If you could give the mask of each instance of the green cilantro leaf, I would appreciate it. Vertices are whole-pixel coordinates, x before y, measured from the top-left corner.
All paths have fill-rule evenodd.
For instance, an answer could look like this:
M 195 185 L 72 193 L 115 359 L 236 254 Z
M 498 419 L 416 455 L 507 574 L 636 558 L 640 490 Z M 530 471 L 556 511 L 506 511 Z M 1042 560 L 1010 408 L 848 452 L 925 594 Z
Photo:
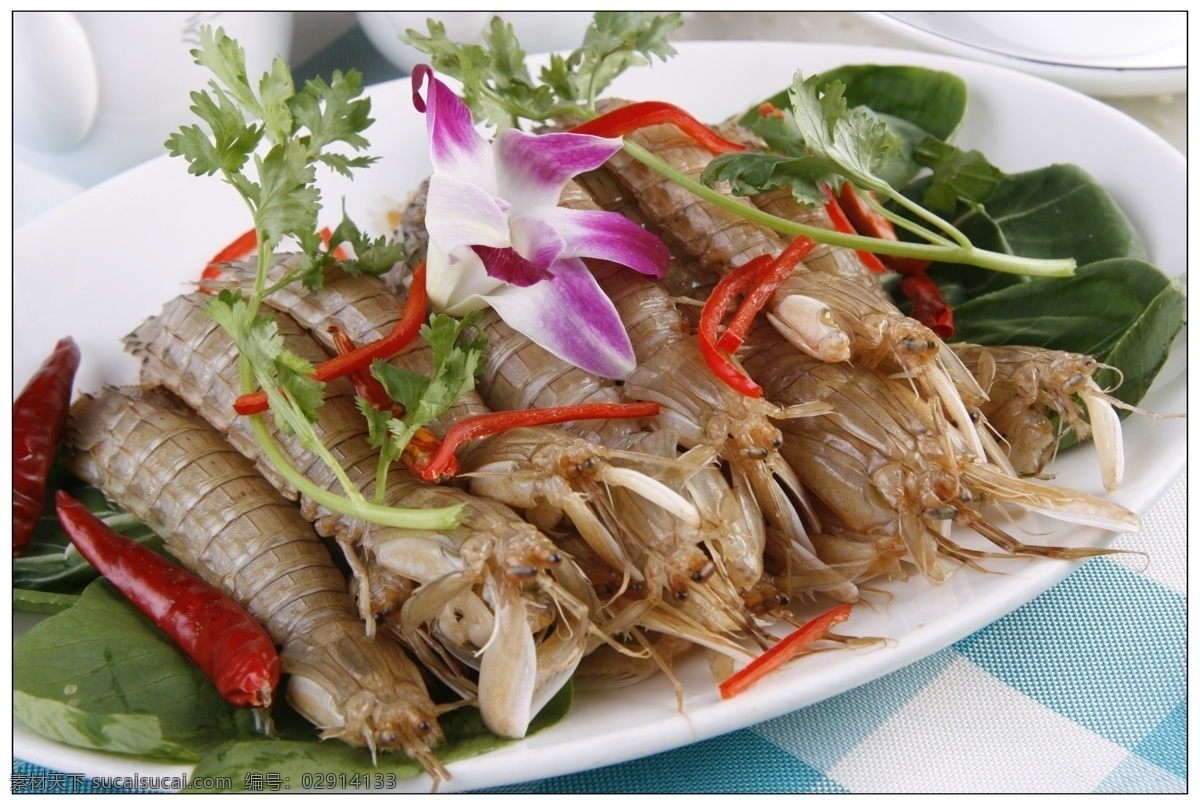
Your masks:
M 886 192 L 891 189 L 878 175 L 878 170 L 885 162 L 899 153 L 900 143 L 898 137 L 880 120 L 864 107 L 849 108 L 844 97 L 845 85 L 838 80 L 828 84 L 823 91 L 819 91 L 820 76 L 813 76 L 805 81 L 798 71 L 789 94 L 793 109 L 793 118 L 805 145 L 814 157 L 825 159 L 845 177 L 861 188 Z
M 516 127 L 521 119 L 539 122 L 558 116 L 593 109 L 595 97 L 629 66 L 647 64 L 654 56 L 663 60 L 677 53 L 667 40 L 667 34 L 683 24 L 680 13 L 661 15 L 645 12 L 598 12 L 585 34 L 583 44 L 567 57 L 553 56 L 549 66 L 540 71 L 540 83 L 535 83 L 524 63 L 525 54 L 510 24 L 495 16 L 484 34 L 484 45 L 451 42 L 441 22 L 427 20 L 428 34 L 409 29 L 400 39 L 430 56 L 433 68 L 462 82 L 462 96 L 477 121 L 500 128 Z
M 923 195 L 923 202 L 932 208 L 950 213 L 954 213 L 959 200 L 976 204 L 984 203 L 1004 177 L 1004 173 L 992 164 L 977 150 L 965 151 L 928 135 L 914 151 L 914 158 L 917 163 L 931 168 L 933 173 L 930 182 Z

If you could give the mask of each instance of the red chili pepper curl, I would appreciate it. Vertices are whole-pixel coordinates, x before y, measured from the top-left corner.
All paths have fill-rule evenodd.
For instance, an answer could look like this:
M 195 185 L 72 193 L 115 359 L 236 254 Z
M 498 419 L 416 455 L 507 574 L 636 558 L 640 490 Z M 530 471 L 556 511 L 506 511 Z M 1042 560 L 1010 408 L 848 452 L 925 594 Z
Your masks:
M 58 517 L 67 535 L 83 556 L 132 603 L 164 631 L 213 682 L 221 696 L 238 707 L 270 707 L 279 682 L 280 668 L 278 653 L 263 627 L 227 596 L 147 548 L 115 532 L 65 492 L 59 490 L 56 499 Z
M 758 271 L 750 291 L 744 298 L 736 313 L 718 342 L 718 346 L 730 353 L 735 352 L 741 345 L 752 321 L 765 305 L 784 280 L 791 274 L 802 259 L 808 255 L 815 246 L 815 241 L 805 236 L 799 236 L 793 240 L 774 262 Z
M 358 369 L 368 368 L 371 362 L 377 358 L 383 360 L 394 356 L 415 338 L 425 320 L 427 304 L 425 277 L 425 264 L 421 263 L 414 271 L 412 282 L 402 316 L 389 334 L 378 340 L 357 348 L 353 352 L 333 358 L 318 365 L 311 377 L 324 383 L 346 375 Z M 269 404 L 265 390 L 240 396 L 234 403 L 234 411 L 241 415 L 260 413 L 268 410 Z
M 843 604 L 811 620 L 780 640 L 777 644 L 754 660 L 747 666 L 727 679 L 718 686 L 722 699 L 728 699 L 742 692 L 829 633 L 830 628 L 848 619 L 852 606 Z
M 68 336 L 59 341 L 50 355 L 30 380 L 13 404 L 13 557 L 18 557 L 27 549 L 44 508 L 47 478 L 55 457 L 58 445 L 66 426 L 74 378 L 80 362 L 80 350 L 73 340 Z
M 465 418 L 450 428 L 437 452 L 426 461 L 410 467 L 414 475 L 422 480 L 433 483 L 456 475 L 459 467 L 454 451 L 466 441 L 503 432 L 518 427 L 526 427 L 580 420 L 618 418 L 637 418 L 659 415 L 660 404 L 651 403 L 604 403 L 482 414 Z
M 766 255 L 762 255 L 727 274 L 719 281 L 702 308 L 697 333 L 700 349 L 706 363 L 717 378 L 745 396 L 757 398 L 762 396 L 762 388 L 743 373 L 731 362 L 730 357 L 718 348 L 718 327 L 733 299 L 750 287 L 763 272 L 769 269 L 773 259 Z
M 647 126 L 667 124 L 674 125 L 705 148 L 715 154 L 727 153 L 746 150 L 746 146 L 728 140 L 718 135 L 707 126 L 679 107 L 660 101 L 644 101 L 630 104 L 603 114 L 572 129 L 573 133 L 607 137 L 624 136 Z

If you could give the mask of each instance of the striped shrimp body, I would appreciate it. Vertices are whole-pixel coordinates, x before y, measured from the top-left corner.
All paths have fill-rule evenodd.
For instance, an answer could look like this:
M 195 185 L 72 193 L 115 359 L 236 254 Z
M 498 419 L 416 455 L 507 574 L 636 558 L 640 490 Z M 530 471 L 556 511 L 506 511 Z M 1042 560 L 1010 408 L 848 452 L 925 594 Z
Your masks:
M 700 198 L 625 153 L 616 152 L 603 167 L 634 200 L 648 222 L 659 230 L 673 252 L 696 260 L 707 269 L 723 275 L 759 256 L 778 257 L 787 246 L 786 238 Z M 851 347 L 849 336 L 835 324 L 828 306 L 815 299 L 800 295 L 786 297 L 776 294 L 766 305 L 772 324 L 801 350 L 821 360 L 834 362 L 848 360 Z M 671 125 L 648 126 L 625 137 L 697 181 L 713 154 Z M 603 104 L 603 111 L 624 104 L 616 101 Z M 809 271 L 803 263 L 796 267 L 797 274 Z M 735 199 L 736 203 L 751 206 L 747 200 Z
M 460 465 L 474 492 L 535 513 L 541 523 L 556 523 L 564 515 L 612 566 L 629 570 L 635 580 L 642 578 L 613 530 L 620 528 L 620 515 L 613 511 L 609 501 L 625 494 L 615 490 L 631 490 L 651 511 L 667 506 L 671 515 L 697 520 L 696 507 L 663 483 L 644 474 L 642 465 L 619 458 L 601 437 L 610 437 L 622 448 L 652 445 L 657 452 L 665 452 L 660 435 L 644 433 L 637 422 L 617 419 L 575 423 L 578 428 L 525 428 L 469 444 L 460 453 Z M 268 298 L 270 304 L 291 314 L 321 340 L 329 338 L 323 328 L 333 323 L 342 327 L 353 340 L 364 343 L 384 336 L 401 314 L 403 300 L 374 278 L 333 274 L 320 291 L 309 294 L 289 286 Z M 422 339 L 411 344 L 390 362 L 427 375 L 433 368 L 432 351 Z M 442 432 L 464 415 L 491 410 L 474 390 L 466 395 L 433 429 Z M 580 401 L 613 401 L 606 391 Z M 548 400 L 541 407 L 564 404 Z
M 436 720 L 440 709 L 430 699 L 420 675 L 397 644 L 366 637 L 342 575 L 308 522 L 214 429 L 165 392 L 106 389 L 94 398 L 84 398 L 73 408 L 70 434 L 72 472 L 96 485 L 153 528 L 185 565 L 243 605 L 282 647 L 281 658 L 291 704 L 330 737 L 374 751 L 402 748 L 436 779 L 449 778 L 431 750 L 445 739 Z
M 987 392 L 988 400 L 980 406 L 987 422 L 1004 440 L 1008 447 L 1007 458 L 1018 473 L 1025 475 L 1041 475 L 1052 456 L 1062 434 L 1056 432 L 1048 414 L 1054 414 L 1082 440 L 1094 438 L 1105 489 L 1111 491 L 1119 485 L 1123 476 L 1124 458 L 1119 418 L 1113 409 L 1114 404 L 1122 405 L 1100 388 L 1093 377 L 1100 366 L 1095 357 L 1033 347 L 1011 346 L 981 346 L 962 344 L 954 346 L 954 351 Z
M 523 586 L 560 592 L 550 573 L 569 562 L 549 539 L 500 503 L 474 497 L 455 487 L 430 485 L 417 481 L 405 469 L 393 467 L 388 477 L 386 504 L 406 508 L 432 508 L 459 504 L 465 507 L 461 526 L 442 532 L 413 531 L 379 526 L 330 512 L 305 498 L 300 509 L 323 533 L 337 537 L 360 578 L 359 605 L 366 610 L 374 581 L 364 573 L 373 563 L 417 584 L 400 610 L 434 611 L 429 628 L 439 636 L 460 635 L 470 639 L 473 652 L 521 638 L 504 633 L 518 626 L 517 618 L 496 619 L 494 606 L 520 612 L 520 604 L 493 598 L 486 607 L 471 600 L 484 594 L 479 584 L 492 583 L 499 594 L 520 595 Z M 143 377 L 177 392 L 218 428 L 226 428 L 232 444 L 258 464 L 273 482 L 293 498 L 295 493 L 261 455 L 246 420 L 232 415 L 232 404 L 239 391 L 236 349 L 226 334 L 203 313 L 204 295 L 196 294 L 169 302 L 160 316 L 147 322 L 127 340 L 133 352 L 144 358 Z M 369 499 L 373 496 L 378 453 L 367 441 L 364 422 L 348 384 L 341 380 L 326 387 L 326 396 L 315 431 L 355 485 Z M 504 737 L 520 737 L 534 714 L 523 707 L 547 691 L 533 691 L 524 699 L 485 697 L 481 689 L 521 689 L 516 680 L 528 680 L 536 657 L 516 654 L 510 663 L 482 662 L 479 706 L 487 726 Z M 338 477 L 290 437 L 274 434 L 287 459 L 315 485 L 340 493 Z M 308 360 L 323 354 L 321 347 L 282 313 L 275 318 L 287 348 Z M 455 612 L 473 614 L 472 629 L 459 624 Z M 357 544 L 373 558 L 365 563 L 353 548 Z M 563 599 L 563 608 L 578 611 L 578 602 Z M 373 628 L 376 620 L 364 610 L 368 628 Z M 505 583 L 504 579 L 520 579 L 520 585 Z
M 616 308 L 630 336 L 638 364 L 622 388 L 630 399 L 654 401 L 661 405 L 660 426 L 672 433 L 686 449 L 705 446 L 715 449 L 719 458 L 729 466 L 744 517 L 726 520 L 754 539 L 750 544 L 739 540 L 737 531 L 724 541 L 723 558 L 732 579 L 739 589 L 750 590 L 760 579 L 766 534 L 754 512 L 763 512 L 769 525 L 788 544 L 800 545 L 810 558 L 813 553 L 798 506 L 812 523 L 811 509 L 799 481 L 778 452 L 783 436 L 770 419 L 816 413 L 820 407 L 802 406 L 787 410 L 761 399 L 747 398 L 716 379 L 709 371 L 686 321 L 663 286 L 612 265 L 593 261 L 590 268 Z M 567 186 L 560 204 L 583 209 L 602 208 L 622 213 L 646 227 L 648 223 L 606 172 L 593 171 Z
M 826 305 L 839 329 L 850 336 L 851 360 L 892 373 L 903 373 L 911 377 L 926 399 L 939 400 L 949 424 L 959 432 L 977 457 L 985 455 L 985 447 L 973 425 L 967 408 L 980 406 L 987 396 L 953 351 L 925 325 L 901 313 L 878 279 L 850 249 L 819 243 L 805 260 L 810 272 L 797 272 L 785 280 L 775 294 L 778 305 L 786 305 L 790 297 L 814 298 Z M 800 205 L 787 189 L 751 197 L 752 202 L 761 209 L 784 219 L 831 230 L 835 228 L 823 208 Z
M 1054 517 L 1120 531 L 1137 530 L 1138 518 L 1123 507 L 1086 494 L 1012 476 L 966 454 L 948 452 L 930 407 L 905 385 L 866 367 L 818 362 L 793 350 L 767 326 L 753 327 L 744 364 L 772 399 L 784 404 L 793 400 L 821 400 L 830 403 L 833 412 L 825 416 L 785 421 L 784 454 L 806 486 L 832 510 L 850 533 L 868 538 L 902 538 L 910 558 L 931 582 L 946 578 L 938 553 L 964 558 L 971 555 L 949 539 L 950 522 L 966 525 L 1016 555 L 1047 555 L 1065 558 L 1093 555 L 1098 551 L 1025 546 L 1008 536 L 979 514 L 985 501 L 1007 502 Z
M 773 295 L 766 307 L 766 319 L 801 351 L 825 362 L 894 359 L 902 371 L 909 373 L 925 395 L 942 400 L 947 421 L 958 430 L 976 455 L 982 457 L 984 452 L 959 392 L 942 364 L 954 362 L 953 355 L 941 347 L 939 339 L 927 328 L 899 313 L 882 294 L 861 287 L 846 275 L 813 270 L 807 257 Z M 722 274 L 761 255 L 779 256 L 787 240 L 697 197 L 620 151 L 606 163 L 606 169 L 635 197 L 645 216 L 683 251 L 707 269 Z M 671 126 L 648 127 L 630 136 L 636 142 L 697 181 L 713 155 Z M 793 200 L 794 210 L 774 210 L 775 214 L 811 215 Z M 963 370 L 952 375 L 962 383 L 974 385 L 973 378 Z M 823 250 L 822 255 L 837 255 L 835 251 Z

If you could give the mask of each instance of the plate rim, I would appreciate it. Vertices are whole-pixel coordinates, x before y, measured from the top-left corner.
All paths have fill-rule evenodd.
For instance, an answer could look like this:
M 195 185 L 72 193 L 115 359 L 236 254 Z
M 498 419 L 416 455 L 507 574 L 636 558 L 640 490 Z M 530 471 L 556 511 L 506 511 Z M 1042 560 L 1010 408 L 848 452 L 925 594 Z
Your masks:
M 849 45 L 785 42 L 754 42 L 719 41 L 715 42 L 680 42 L 675 44 L 681 51 L 714 46 L 724 49 L 752 46 L 758 48 L 769 46 L 802 54 L 806 49 L 815 48 L 834 53 L 861 53 L 865 52 L 897 58 L 914 58 L 917 62 L 932 66 L 943 65 L 949 67 L 955 64 L 968 66 L 972 69 L 995 70 L 1003 71 L 1010 76 L 1019 76 L 1022 80 L 1026 79 L 1045 82 L 1054 85 L 1055 89 L 1071 93 L 1121 117 L 1128 123 L 1133 123 L 1141 128 L 1143 132 L 1161 140 L 1155 133 L 1106 104 L 1040 78 L 1019 72 L 1003 66 L 969 61 L 957 57 L 920 51 L 913 51 L 891 48 L 874 48 L 863 45 Z M 1071 563 L 1059 568 L 1059 572 L 1047 573 L 1038 577 L 1038 589 L 1030 595 L 1014 590 L 1010 597 L 1020 600 L 1006 606 L 1000 615 L 980 615 L 984 620 L 967 622 L 964 633 L 942 643 L 947 645 L 1006 614 L 1055 584 L 1078 567 L 1078 563 Z M 148 166 L 169 158 L 162 156 L 104 182 L 30 222 L 15 233 L 14 237 L 19 240 L 26 231 L 36 230 L 45 220 L 58 215 L 66 207 L 72 212 L 78 205 L 72 202 L 79 201 L 80 205 L 87 206 L 80 200 L 94 195 L 94 191 L 101 190 L 111 184 L 122 180 L 129 181 L 129 176 L 153 169 Z M 711 737 L 758 723 L 780 713 L 765 713 L 746 723 L 735 723 L 715 731 L 703 729 L 698 732 L 693 728 L 691 738 L 664 746 L 660 746 L 652 751 L 666 751 L 706 737 Z M 1186 455 L 1184 455 L 1177 471 L 1170 473 L 1170 477 L 1160 476 L 1161 486 L 1154 493 L 1146 506 L 1147 510 L 1161 496 L 1186 465 Z M 532 777 L 518 773 L 511 779 L 499 782 L 489 781 L 485 785 L 500 785 L 527 779 L 538 779 L 574 771 L 583 771 L 582 766 L 554 771 L 548 775 L 540 772 Z M 918 646 L 907 651 L 913 656 L 903 658 L 885 673 L 903 667 L 921 657 L 927 656 L 932 651 L 924 650 Z M 368 92 L 405 86 L 409 81 L 405 77 L 394 81 L 373 85 L 367 88 Z M 876 674 L 856 681 L 851 685 L 829 693 L 829 696 L 836 695 L 880 676 Z M 631 759 L 631 757 L 616 757 L 591 764 L 600 765 Z M 1185 166 L 1187 160 L 1175 149 L 1163 141 L 1163 145 L 1179 158 Z M 120 759 L 142 762 L 140 758 L 109 755 Z M 455 767 L 461 767 L 470 763 L 472 759 L 455 763 Z M 484 759 L 498 757 L 496 752 L 479 757 Z M 91 755 L 104 754 L 87 750 L 79 750 Z M 14 758 L 17 758 L 15 734 L 14 735 Z M 664 71 L 669 65 L 655 65 Z M 790 712 L 798 708 L 791 707 L 781 712 Z M 813 701 L 800 706 L 806 707 L 817 702 Z M 923 637 L 927 641 L 931 639 L 927 632 Z M 419 784 L 411 790 L 422 790 Z M 536 742 L 539 736 L 534 736 L 530 741 Z M 528 748 L 525 742 L 518 747 Z M 642 753 L 634 757 L 643 757 Z M 468 774 L 467 781 L 472 778 Z M 59 748 L 58 744 L 51 745 Z M 703 726 L 707 727 L 707 720 Z

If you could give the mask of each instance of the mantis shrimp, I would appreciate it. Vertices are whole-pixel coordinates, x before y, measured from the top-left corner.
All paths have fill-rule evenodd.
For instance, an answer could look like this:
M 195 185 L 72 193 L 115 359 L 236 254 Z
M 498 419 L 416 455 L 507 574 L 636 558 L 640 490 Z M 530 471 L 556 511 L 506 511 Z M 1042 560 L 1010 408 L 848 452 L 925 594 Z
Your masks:
M 183 563 L 244 606 L 282 647 L 283 671 L 289 675 L 288 700 L 327 736 L 376 751 L 400 748 L 423 765 L 435 780 L 449 777 L 431 749 L 445 740 L 436 720 L 441 708 L 430 699 L 420 673 L 397 645 L 365 636 L 343 576 L 308 522 L 261 475 L 208 424 L 163 390 L 106 389 L 93 397 L 83 397 L 73 408 L 69 434 L 72 472 L 98 486 L 159 533 Z
M 393 468 L 388 477 L 387 503 L 421 509 L 462 503 L 465 513 L 461 526 L 446 532 L 411 531 L 378 526 L 328 512 L 309 499 L 302 502 L 302 511 L 322 533 L 337 536 L 360 580 L 360 609 L 369 606 L 372 582 L 352 545 L 358 542 L 376 564 L 417 583 L 400 610 L 429 613 L 427 617 L 406 619 L 409 624 L 433 620 L 432 630 L 451 643 L 453 636 L 471 641 L 457 653 L 463 657 L 480 651 L 479 707 L 487 725 L 499 735 L 521 737 L 538 706 L 567 681 L 561 666 L 579 662 L 586 630 L 577 627 L 586 610 L 551 577 L 553 573 L 571 574 L 571 564 L 551 541 L 500 503 L 471 496 L 457 487 L 429 485 L 415 480 L 405 470 Z M 143 379 L 171 388 L 220 430 L 225 430 L 238 450 L 257 461 L 266 476 L 291 498 L 297 493 L 266 462 L 244 419 L 235 415 L 231 406 L 239 391 L 235 345 L 203 311 L 204 294 L 194 294 L 168 303 L 161 316 L 147 322 L 126 341 L 132 352 L 144 358 Z M 330 383 L 316 431 L 363 493 L 374 491 L 376 451 L 367 441 L 364 421 L 345 382 Z M 548 611 L 569 613 L 564 632 L 576 635 L 574 654 L 554 660 L 555 672 L 538 675 L 535 639 L 522 615 L 526 610 L 525 585 L 549 595 L 558 606 Z M 288 459 L 321 488 L 336 489 L 339 482 L 328 467 L 312 458 L 292 437 L 277 437 Z M 318 360 L 325 353 L 309 335 L 281 314 L 276 322 L 288 348 L 301 357 Z M 498 645 L 521 650 L 507 655 L 490 650 Z M 362 613 L 369 629 L 375 626 L 370 611 Z

